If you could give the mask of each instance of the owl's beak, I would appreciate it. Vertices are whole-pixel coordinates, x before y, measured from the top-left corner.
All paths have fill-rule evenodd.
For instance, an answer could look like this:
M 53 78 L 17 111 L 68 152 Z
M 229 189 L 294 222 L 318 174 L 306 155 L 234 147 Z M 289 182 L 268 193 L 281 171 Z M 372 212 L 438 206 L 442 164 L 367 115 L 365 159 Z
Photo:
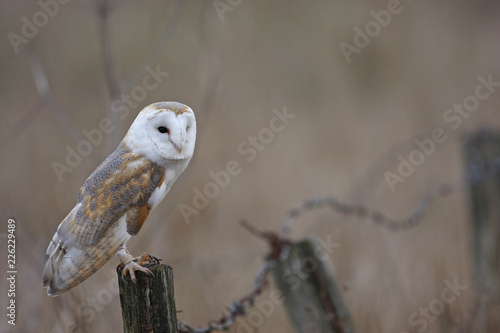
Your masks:
M 175 143 L 173 140 L 172 143 L 177 151 L 178 151 L 179 154 L 183 153 L 182 152 L 183 145 Z
M 177 133 L 180 135 L 176 135 L 170 136 L 170 140 L 174 147 L 178 152 L 180 155 L 181 153 L 185 143 L 185 138 L 183 134 L 184 133 Z

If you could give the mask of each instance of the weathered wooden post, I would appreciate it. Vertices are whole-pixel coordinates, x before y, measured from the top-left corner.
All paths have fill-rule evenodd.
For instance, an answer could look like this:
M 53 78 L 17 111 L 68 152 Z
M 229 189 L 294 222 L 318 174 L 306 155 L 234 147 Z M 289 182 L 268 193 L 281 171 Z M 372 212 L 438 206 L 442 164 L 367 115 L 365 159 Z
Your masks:
M 465 143 L 466 174 L 469 185 L 469 192 L 473 234 L 472 241 L 474 268 L 474 277 L 479 291 L 492 296 L 500 296 L 499 276 L 500 272 L 500 134 L 488 130 L 482 129 L 467 136 Z
M 278 262 L 271 272 L 276 285 L 283 295 L 284 303 L 292 323 L 297 333 L 309 333 L 313 332 L 324 333 L 352 333 L 354 330 L 348 309 L 333 276 L 328 254 L 326 254 L 321 245 L 314 239 L 310 239 L 291 245 L 290 252 L 286 260 Z
M 123 280 L 121 277 L 121 269 L 118 269 L 120 298 L 123 322 L 123 329 L 124 333 L 154 332 L 157 333 L 177 333 L 177 322 L 174 292 L 173 269 L 169 266 L 161 264 L 149 267 L 155 277 L 147 277 L 141 273 L 136 273 L 137 283 L 135 284 L 131 281 L 130 276 L 126 276 Z

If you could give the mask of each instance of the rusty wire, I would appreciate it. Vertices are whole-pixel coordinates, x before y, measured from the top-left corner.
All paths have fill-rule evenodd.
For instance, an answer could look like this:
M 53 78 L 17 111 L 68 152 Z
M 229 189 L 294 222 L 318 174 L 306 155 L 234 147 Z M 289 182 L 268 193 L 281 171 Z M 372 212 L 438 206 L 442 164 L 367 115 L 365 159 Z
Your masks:
M 267 278 L 270 271 L 278 261 L 286 259 L 290 250 L 291 242 L 287 239 L 295 219 L 314 209 L 321 208 L 329 208 L 340 214 L 365 218 L 391 230 L 402 230 L 409 229 L 417 225 L 423 218 L 428 207 L 437 199 L 466 188 L 466 183 L 461 182 L 454 184 L 442 184 L 435 187 L 422 196 L 409 217 L 401 219 L 392 219 L 378 211 L 367 208 L 362 205 L 344 203 L 331 197 L 313 198 L 307 200 L 289 212 L 286 217 L 282 226 L 281 234 L 271 231 L 263 231 L 259 230 L 246 221 L 241 221 L 241 225 L 252 234 L 267 241 L 269 247 L 269 251 L 254 281 L 252 291 L 234 302 L 226 309 L 226 313 L 220 318 L 212 321 L 203 327 L 195 328 L 183 321 L 178 320 L 178 333 L 209 333 L 213 331 L 221 331 L 228 330 L 235 322 L 237 317 L 244 315 L 246 310 L 254 304 L 256 297 L 260 295 L 268 284 Z

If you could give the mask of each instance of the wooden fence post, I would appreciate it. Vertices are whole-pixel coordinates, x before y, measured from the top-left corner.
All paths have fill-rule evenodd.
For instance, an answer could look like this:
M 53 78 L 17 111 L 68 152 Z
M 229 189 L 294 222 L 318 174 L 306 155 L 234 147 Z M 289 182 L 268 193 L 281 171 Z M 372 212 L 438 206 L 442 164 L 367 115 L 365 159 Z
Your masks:
M 288 258 L 284 261 L 278 262 L 271 272 L 276 285 L 282 294 L 286 308 L 292 323 L 297 333 L 352 333 L 354 330 L 350 315 L 341 293 L 333 277 L 332 270 L 329 260 L 329 255 L 325 253 L 322 247 L 315 239 L 310 238 L 304 241 L 292 245 Z
M 120 299 L 122 311 L 123 325 L 123 329 L 124 333 L 152 332 L 159 333 L 178 333 L 174 293 L 173 270 L 170 266 L 159 264 L 150 268 L 155 277 L 147 277 L 140 272 L 136 273 L 137 283 L 135 284 L 131 281 L 130 276 L 126 276 L 123 280 L 121 277 L 121 269 L 118 270 L 118 275 Z
M 500 134 L 483 129 L 467 136 L 465 144 L 466 173 L 469 184 L 469 192 L 473 234 L 473 243 L 474 277 L 479 291 L 494 296 L 500 296 L 499 276 L 500 272 Z

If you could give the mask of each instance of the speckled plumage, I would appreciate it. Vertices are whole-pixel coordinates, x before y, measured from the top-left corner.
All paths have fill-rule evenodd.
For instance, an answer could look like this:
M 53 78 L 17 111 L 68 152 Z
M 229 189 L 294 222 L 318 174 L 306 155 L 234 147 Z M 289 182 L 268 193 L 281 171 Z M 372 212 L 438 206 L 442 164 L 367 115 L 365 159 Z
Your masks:
M 182 104 L 173 102 L 160 102 L 146 107 L 137 117 L 124 139 L 117 148 L 88 178 L 78 193 L 76 205 L 61 223 L 51 241 L 47 250 L 49 257 L 43 275 L 43 283 L 48 289 L 48 294 L 54 296 L 62 293 L 81 283 L 100 268 L 125 245 L 129 238 L 139 232 L 151 210 L 159 204 L 177 178 L 187 166 L 194 150 L 196 127 L 194 114 L 190 108 Z M 158 133 L 160 127 L 168 128 L 168 133 Z

